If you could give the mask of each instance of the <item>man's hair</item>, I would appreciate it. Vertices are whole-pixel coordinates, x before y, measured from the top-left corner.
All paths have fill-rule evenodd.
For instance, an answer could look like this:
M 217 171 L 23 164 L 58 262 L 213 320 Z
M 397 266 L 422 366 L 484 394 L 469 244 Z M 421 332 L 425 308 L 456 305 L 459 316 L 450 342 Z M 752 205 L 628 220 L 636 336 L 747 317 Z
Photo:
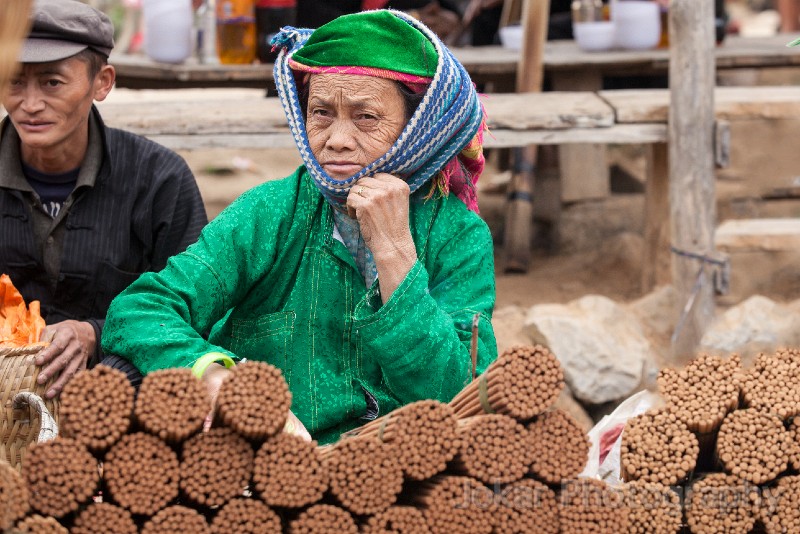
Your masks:
M 93 80 L 104 66 L 107 65 L 107 57 L 104 55 L 90 48 L 87 48 L 71 57 L 79 59 L 87 65 L 88 71 L 89 79 Z

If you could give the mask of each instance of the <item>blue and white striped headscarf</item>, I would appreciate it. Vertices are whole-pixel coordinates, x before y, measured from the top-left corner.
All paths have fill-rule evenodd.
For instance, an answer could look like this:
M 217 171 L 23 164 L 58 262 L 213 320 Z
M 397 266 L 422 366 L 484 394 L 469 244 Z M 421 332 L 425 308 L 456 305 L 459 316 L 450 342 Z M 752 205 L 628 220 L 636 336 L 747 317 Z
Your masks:
M 287 117 L 290 129 L 303 161 L 319 190 L 334 207 L 342 208 L 353 184 L 362 177 L 380 173 L 390 173 L 405 179 L 413 193 L 453 161 L 481 130 L 484 124 L 484 113 L 475 88 L 465 69 L 432 31 L 419 21 L 401 11 L 387 10 L 419 31 L 431 41 L 438 55 L 438 62 L 433 79 L 425 92 L 423 99 L 396 141 L 387 153 L 351 177 L 341 180 L 330 177 L 319 164 L 310 148 L 294 72 L 290 67 L 292 56 L 303 46 L 314 30 L 286 27 L 272 39 L 272 44 L 281 49 L 274 67 L 274 77 L 279 97 Z M 467 186 L 474 187 L 472 181 Z

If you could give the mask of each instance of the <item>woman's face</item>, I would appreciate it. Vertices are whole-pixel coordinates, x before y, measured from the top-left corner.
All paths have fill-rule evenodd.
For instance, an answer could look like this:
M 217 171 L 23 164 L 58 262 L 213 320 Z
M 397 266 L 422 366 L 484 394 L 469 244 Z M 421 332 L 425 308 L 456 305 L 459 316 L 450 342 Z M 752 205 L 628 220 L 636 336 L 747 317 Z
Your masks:
M 348 178 L 386 153 L 398 138 L 406 123 L 404 100 L 394 81 L 375 77 L 343 74 L 311 74 L 310 81 L 306 125 L 311 150 L 323 169 L 333 178 L 340 180 Z

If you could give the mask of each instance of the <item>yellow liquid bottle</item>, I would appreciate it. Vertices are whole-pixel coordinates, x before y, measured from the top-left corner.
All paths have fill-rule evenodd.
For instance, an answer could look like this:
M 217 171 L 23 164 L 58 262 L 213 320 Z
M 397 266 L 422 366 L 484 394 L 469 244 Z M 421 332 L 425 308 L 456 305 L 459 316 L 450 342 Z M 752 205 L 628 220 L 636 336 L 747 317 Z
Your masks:
M 658 46 L 660 48 L 669 48 L 669 16 L 668 7 L 661 7 L 660 19 L 661 21 L 661 35 Z
M 253 0 L 217 0 L 217 48 L 220 62 L 224 64 L 248 64 L 254 62 L 256 55 L 256 41 L 255 8 Z

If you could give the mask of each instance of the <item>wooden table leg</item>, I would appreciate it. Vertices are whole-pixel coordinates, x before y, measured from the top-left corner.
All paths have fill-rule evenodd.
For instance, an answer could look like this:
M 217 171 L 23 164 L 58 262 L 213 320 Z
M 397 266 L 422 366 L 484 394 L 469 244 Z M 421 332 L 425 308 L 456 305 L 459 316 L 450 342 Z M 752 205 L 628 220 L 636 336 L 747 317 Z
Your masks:
M 505 264 L 503 269 L 507 273 L 526 273 L 530 264 L 533 229 L 533 196 L 535 185 L 536 161 L 537 145 L 516 148 L 512 154 L 513 162 L 513 172 L 508 194 L 504 233 Z
M 523 172 L 516 172 L 510 185 L 508 209 L 505 221 L 505 252 L 506 260 L 505 271 L 510 272 L 526 272 L 529 266 L 532 229 L 532 195 L 534 187 L 534 177 L 533 170 L 536 160 L 536 146 L 529 146 L 517 153 L 524 158 L 519 163 Z M 522 92 L 541 92 L 544 71 L 543 60 L 547 29 L 550 0 L 526 1 L 523 6 L 523 43 L 517 77 L 517 91 Z
M 647 293 L 656 287 L 670 282 L 671 267 L 670 248 L 669 199 L 669 161 L 668 146 L 665 142 L 648 146 L 647 176 L 645 186 L 645 207 L 644 252 L 643 256 L 641 286 L 643 293 Z
M 559 146 L 559 162 L 561 181 L 561 202 L 573 202 L 592 199 L 600 199 L 608 197 L 610 193 L 609 172 L 606 155 L 607 150 L 604 144 L 571 144 Z M 598 70 L 585 69 L 580 71 L 557 71 L 552 73 L 551 80 L 553 91 L 600 91 L 602 87 L 602 73 Z

